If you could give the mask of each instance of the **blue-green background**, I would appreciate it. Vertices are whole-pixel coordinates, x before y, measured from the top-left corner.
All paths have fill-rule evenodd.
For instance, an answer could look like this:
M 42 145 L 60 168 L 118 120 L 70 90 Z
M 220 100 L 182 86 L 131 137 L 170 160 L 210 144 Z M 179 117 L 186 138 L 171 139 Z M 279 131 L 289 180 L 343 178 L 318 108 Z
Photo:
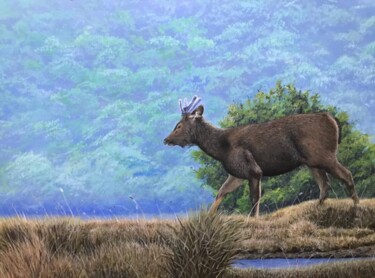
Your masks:
M 335 1 L 300 1 L 296 0 L 242 1 L 235 0 L 219 1 L 193 0 L 189 1 L 163 0 L 159 1 L 55 0 L 1 0 L 0 5 L 0 214 L 72 214 L 76 215 L 157 214 L 186 211 L 212 201 L 212 193 L 195 177 L 194 170 L 198 167 L 192 160 L 189 149 L 171 148 L 163 145 L 162 141 L 179 119 L 178 99 L 198 94 L 205 100 L 205 117 L 215 124 L 225 115 L 229 104 L 241 102 L 255 95 L 258 90 L 270 90 L 278 79 L 285 83 L 294 82 L 298 88 L 320 94 L 323 103 L 334 105 L 349 113 L 351 119 L 362 132 L 374 135 L 375 107 L 375 2 L 371 0 Z

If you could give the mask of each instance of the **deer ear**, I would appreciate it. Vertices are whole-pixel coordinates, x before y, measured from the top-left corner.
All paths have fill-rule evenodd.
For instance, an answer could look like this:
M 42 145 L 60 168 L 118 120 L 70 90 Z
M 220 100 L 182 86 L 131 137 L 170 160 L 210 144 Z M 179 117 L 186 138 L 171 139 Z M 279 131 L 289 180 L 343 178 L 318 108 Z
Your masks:
M 197 107 L 191 114 L 191 116 L 193 116 L 195 118 L 201 118 L 203 114 L 204 110 L 204 109 L 203 105 L 201 105 Z

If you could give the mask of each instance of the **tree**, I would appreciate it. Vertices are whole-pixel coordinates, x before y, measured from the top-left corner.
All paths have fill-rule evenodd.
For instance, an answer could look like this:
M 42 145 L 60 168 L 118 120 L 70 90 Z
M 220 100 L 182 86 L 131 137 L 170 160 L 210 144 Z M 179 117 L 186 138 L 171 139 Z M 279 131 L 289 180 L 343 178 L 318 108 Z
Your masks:
M 297 90 L 293 84 L 283 85 L 278 81 L 275 88 L 266 93 L 260 90 L 253 99 L 248 99 L 243 103 L 230 105 L 227 114 L 220 123 L 220 127 L 227 128 L 252 123 L 259 123 L 289 115 L 295 114 L 328 111 L 340 121 L 342 140 L 339 146 L 339 160 L 351 170 L 356 184 L 356 188 L 360 197 L 375 197 L 375 191 L 373 187 L 375 180 L 375 146 L 370 140 L 368 135 L 360 133 L 349 120 L 347 113 L 343 112 L 332 106 L 324 106 L 320 101 L 318 94 L 312 94 L 308 91 Z M 280 207 L 319 197 L 319 189 L 306 167 L 302 167 L 289 173 L 275 177 L 263 178 L 262 182 L 263 194 L 260 205 L 267 210 L 273 210 Z M 217 191 L 226 178 L 227 175 L 220 164 L 201 151 L 195 151 L 192 156 L 201 166 L 196 172 L 198 178 L 202 180 L 208 186 Z M 249 191 L 246 185 L 227 196 L 223 203 L 225 210 L 247 212 L 250 208 Z M 340 197 L 346 197 L 345 189 L 333 178 L 331 182 L 332 191 L 331 196 Z

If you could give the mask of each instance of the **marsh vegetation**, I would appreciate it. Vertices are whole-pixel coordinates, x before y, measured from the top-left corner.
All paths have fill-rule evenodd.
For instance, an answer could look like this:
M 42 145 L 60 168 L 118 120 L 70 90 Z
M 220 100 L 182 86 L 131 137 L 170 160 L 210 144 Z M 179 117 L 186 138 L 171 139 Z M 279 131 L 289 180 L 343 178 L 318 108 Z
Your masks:
M 136 220 L 120 219 L 102 220 L 98 219 L 84 220 L 76 218 L 45 218 L 41 219 L 21 218 L 5 218 L 0 221 L 0 277 L 193 277 L 254 277 L 365 277 L 373 277 L 375 273 L 375 263 L 373 259 L 323 265 L 300 269 L 277 270 L 235 269 L 231 267 L 231 262 L 238 258 L 303 257 L 375 257 L 375 199 L 362 200 L 356 209 L 350 200 L 330 200 L 318 207 L 315 200 L 279 210 L 256 219 L 241 215 L 210 215 L 204 211 L 192 213 L 186 218 L 171 220 L 156 219 L 148 220 Z

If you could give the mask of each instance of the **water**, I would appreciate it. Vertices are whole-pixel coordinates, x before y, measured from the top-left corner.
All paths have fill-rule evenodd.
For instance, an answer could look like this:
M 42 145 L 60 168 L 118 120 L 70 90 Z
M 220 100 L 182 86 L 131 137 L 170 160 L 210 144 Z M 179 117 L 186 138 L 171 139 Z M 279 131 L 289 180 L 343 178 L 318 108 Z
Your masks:
M 234 262 L 234 267 L 239 268 L 252 268 L 263 269 L 290 268 L 297 267 L 295 268 L 305 267 L 318 264 L 349 261 L 363 259 L 365 258 L 306 258 L 298 258 L 294 259 L 280 258 L 275 258 L 271 259 L 248 259 L 238 260 Z

